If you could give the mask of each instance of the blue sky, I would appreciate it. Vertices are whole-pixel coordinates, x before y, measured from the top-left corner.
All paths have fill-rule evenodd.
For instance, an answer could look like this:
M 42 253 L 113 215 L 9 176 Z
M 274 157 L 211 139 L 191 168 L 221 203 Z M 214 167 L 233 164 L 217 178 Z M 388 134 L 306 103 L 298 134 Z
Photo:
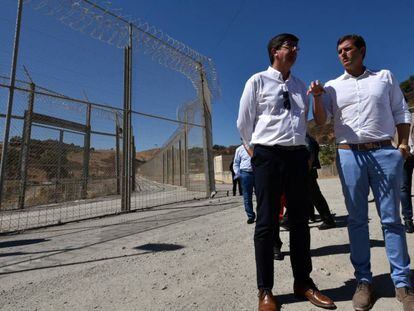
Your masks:
M 314 79 L 326 81 L 341 74 L 343 70 L 338 61 L 335 50 L 338 37 L 347 33 L 359 33 L 366 39 L 367 45 L 366 65 L 372 68 L 387 68 L 393 71 L 397 78 L 401 81 L 414 74 L 414 0 L 398 0 L 393 2 L 381 0 L 377 1 L 280 1 L 272 0 L 250 1 L 246 0 L 172 1 L 150 0 L 152 1 L 116 1 L 128 12 L 142 18 L 204 54 L 213 58 L 217 67 L 222 91 L 222 97 L 213 104 L 213 127 L 214 143 L 226 145 L 239 143 L 239 138 L 235 125 L 239 99 L 246 80 L 253 74 L 266 68 L 268 64 L 266 45 L 269 39 L 277 33 L 288 32 L 296 34 L 300 39 L 301 52 L 292 71 L 306 83 Z
M 414 74 L 414 21 L 413 16 L 414 4 L 412 0 L 380 1 L 359 1 L 351 0 L 344 2 L 322 1 L 218 0 L 201 1 L 179 0 L 114 0 L 112 6 L 116 8 L 122 8 L 124 13 L 145 21 L 214 60 L 220 81 L 221 97 L 213 102 L 213 140 L 215 144 L 227 145 L 239 143 L 239 136 L 235 126 L 240 96 L 246 80 L 254 73 L 266 69 L 269 64 L 266 48 L 267 41 L 276 34 L 284 32 L 295 33 L 300 39 L 301 52 L 292 71 L 307 84 L 314 79 L 326 81 L 341 74 L 343 70 L 337 59 L 335 45 L 338 37 L 347 33 L 357 33 L 362 35 L 367 43 L 366 65 L 373 69 L 387 68 L 394 72 L 399 82 Z M 42 60 L 42 54 L 47 55 L 48 44 L 40 40 L 33 40 L 33 36 L 28 34 L 21 53 L 29 59 L 33 57 L 32 71 L 42 81 L 70 94 L 73 83 L 79 80 L 79 71 L 88 66 L 87 58 L 75 57 L 65 45 L 65 41 L 76 42 L 80 48 L 86 44 L 85 52 L 95 51 L 91 57 L 100 58 L 108 64 L 103 70 L 97 66 L 83 76 L 94 75 L 102 80 L 101 86 L 123 78 L 118 68 L 123 65 L 118 50 L 101 48 L 99 43 L 90 43 L 91 39 L 76 34 L 59 37 L 58 29 L 51 28 L 49 18 L 45 16 L 31 26 L 44 34 L 48 32 L 59 38 L 57 42 L 63 47 L 53 52 L 58 58 L 48 56 Z M 0 46 L 0 74 L 9 73 L 12 34 L 14 25 L 15 0 L 2 0 L 2 9 L 0 13 L 0 37 L 8 44 Z M 141 111 L 157 113 L 156 104 L 151 102 L 151 96 L 158 95 L 161 90 L 146 88 L 137 90 L 134 97 Z M 116 87 L 100 89 L 99 85 L 89 85 L 88 96 L 98 100 L 105 93 L 105 102 L 116 102 L 119 106 L 122 90 Z M 72 79 L 70 74 L 71 66 L 67 64 L 65 79 L 52 72 L 48 73 L 40 61 L 51 62 L 58 68 L 62 59 L 72 59 L 77 64 Z M 191 100 L 194 96 L 193 91 L 183 82 L 172 88 L 176 91 L 167 93 L 180 101 Z M 164 74 L 174 80 L 179 78 L 166 70 Z M 144 65 L 147 74 L 151 74 L 151 65 Z M 171 106 L 167 115 L 173 115 L 175 106 Z M 145 91 L 149 94 L 141 96 Z

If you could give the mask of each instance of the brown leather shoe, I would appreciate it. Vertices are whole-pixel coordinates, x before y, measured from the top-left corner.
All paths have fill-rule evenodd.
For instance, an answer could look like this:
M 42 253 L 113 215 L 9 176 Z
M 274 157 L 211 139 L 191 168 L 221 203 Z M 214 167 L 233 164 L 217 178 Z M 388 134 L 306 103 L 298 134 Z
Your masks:
M 406 311 L 413 311 L 414 309 L 414 290 L 408 287 L 403 287 L 401 288 L 396 288 L 396 297 L 403 305 L 403 310 Z
M 373 306 L 375 302 L 375 297 L 373 288 L 372 284 L 369 283 L 364 281 L 360 281 L 357 285 L 357 287 L 352 299 L 352 302 L 354 310 L 359 311 L 365 311 L 370 310 Z
M 267 290 L 259 289 L 258 298 L 259 296 L 259 303 L 258 310 L 261 311 L 278 311 L 277 303 L 275 298 L 272 293 L 271 290 Z
M 332 300 L 328 297 L 324 295 L 320 292 L 312 281 L 304 283 L 305 282 L 294 282 L 294 293 L 295 297 L 308 300 L 316 306 L 327 309 L 336 309 L 336 306 Z

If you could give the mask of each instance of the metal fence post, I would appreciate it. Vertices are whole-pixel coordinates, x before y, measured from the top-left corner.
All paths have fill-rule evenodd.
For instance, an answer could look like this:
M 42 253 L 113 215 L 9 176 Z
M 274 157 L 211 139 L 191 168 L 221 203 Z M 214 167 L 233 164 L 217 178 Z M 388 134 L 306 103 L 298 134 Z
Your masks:
M 124 67 L 124 109 L 123 132 L 123 174 L 122 197 L 122 205 L 121 207 L 122 211 L 129 211 L 131 204 L 131 183 L 132 165 L 131 148 L 132 150 L 131 141 L 131 118 L 132 120 L 131 111 L 132 87 L 132 24 L 129 25 L 130 33 L 129 46 L 125 48 L 124 59 L 125 66 Z
M 179 161 L 179 186 L 183 186 L 183 178 L 182 161 L 182 146 L 181 137 L 178 142 L 179 142 L 178 149 Z
M 20 35 L 20 31 L 22 16 L 23 4 L 23 0 L 18 0 L 18 4 L 16 22 L 16 27 L 15 32 L 13 53 L 11 69 L 8 101 L 7 112 L 5 120 L 5 126 L 3 138 L 3 146 L 1 155 L 0 170 L 0 208 L 2 203 L 3 197 L 3 192 L 4 182 L 6 178 L 6 173 L 7 153 L 9 141 L 10 128 L 14 94 L 16 74 L 16 70 L 18 58 L 19 41 Z
M 188 112 L 189 111 L 185 110 L 185 115 L 184 134 L 184 176 L 185 174 L 184 182 L 185 186 L 189 191 L 189 166 L 188 147 Z
M 172 145 L 171 148 L 171 160 L 172 174 L 171 172 L 172 178 L 172 185 L 175 185 L 175 158 L 174 145 Z
M 135 162 L 136 154 L 135 142 L 135 138 L 132 134 L 132 144 L 131 148 L 132 154 L 131 153 L 132 162 L 131 160 L 132 164 L 131 185 L 132 191 L 135 191 L 136 189 L 136 160 Z
M 162 183 L 166 183 L 165 180 L 166 172 L 165 153 L 162 153 Z
M 123 143 L 122 145 L 123 149 L 122 182 L 122 202 L 121 211 L 127 211 L 129 206 L 128 201 L 128 188 L 129 180 L 128 176 L 129 176 L 128 172 L 129 162 L 128 164 L 129 156 L 128 131 L 128 117 L 129 113 L 128 108 L 128 92 L 129 94 L 128 87 L 129 87 L 128 78 L 129 59 L 128 55 L 129 53 L 127 46 L 124 51 L 124 99 L 123 122 L 123 129 L 122 133 Z
M 90 151 L 91 129 L 91 105 L 89 102 L 87 106 L 86 123 L 86 132 L 84 138 L 84 143 L 83 164 L 83 174 L 82 178 L 83 178 L 82 187 L 81 198 L 86 200 L 87 196 L 88 183 L 89 175 L 89 171 Z
M 204 74 L 202 64 L 199 64 L 200 68 L 199 70 L 200 76 L 201 88 L 200 97 L 202 112 L 203 128 L 204 134 L 203 136 L 205 172 L 206 184 L 206 193 L 208 197 L 214 195 L 215 189 L 215 182 L 214 167 L 212 153 L 212 134 L 211 115 L 211 111 L 210 94 Z
M 121 130 L 119 125 L 118 114 L 119 113 L 115 112 L 115 116 L 116 130 L 115 128 L 116 134 L 115 132 L 116 146 L 115 164 L 116 174 L 116 184 L 117 194 L 118 196 L 121 192 L 120 185 L 120 179 L 121 175 L 120 170 L 120 149 L 119 142 L 120 134 Z
M 132 184 L 133 164 L 132 152 L 134 147 L 132 142 L 133 138 L 132 133 L 132 112 L 131 114 L 132 108 L 132 48 L 133 26 L 131 22 L 129 25 L 129 34 L 128 59 L 128 66 L 127 71 L 128 79 L 128 102 L 127 100 L 128 108 L 128 158 L 129 156 L 128 165 L 128 207 L 127 211 L 131 209 Z
M 29 156 L 31 133 L 32 121 L 33 108 L 35 95 L 35 84 L 31 83 L 30 86 L 30 91 L 28 104 L 28 108 L 25 112 L 24 117 L 24 123 L 22 143 L 21 147 L 22 149 L 22 153 L 20 171 L 21 182 L 20 183 L 19 204 L 19 208 L 22 209 L 24 208 L 25 200 L 25 196 L 27 181 L 28 157 Z
M 62 156 L 63 152 L 62 151 L 64 135 L 64 131 L 63 130 L 59 130 L 60 134 L 59 137 L 58 150 L 57 169 L 55 187 L 55 201 L 58 202 L 58 192 L 59 194 L 58 188 L 61 184 L 61 180 L 60 182 L 61 176 Z M 62 192 L 61 190 L 60 193 Z
M 168 149 L 166 149 L 166 153 L 167 167 L 167 184 L 171 184 L 170 181 L 170 175 L 171 167 L 170 154 L 170 150 Z

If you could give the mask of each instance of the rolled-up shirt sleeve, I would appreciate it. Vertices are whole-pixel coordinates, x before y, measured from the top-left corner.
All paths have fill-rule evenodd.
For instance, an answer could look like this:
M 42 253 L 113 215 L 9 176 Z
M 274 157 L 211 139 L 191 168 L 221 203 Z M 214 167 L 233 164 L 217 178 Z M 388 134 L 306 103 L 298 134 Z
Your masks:
M 388 72 L 389 76 L 388 78 L 390 83 L 390 87 L 389 94 L 391 109 L 395 124 L 404 124 L 402 123 L 411 124 L 411 115 L 409 111 L 408 106 L 405 100 L 402 92 L 399 86 L 399 83 L 391 72 Z
M 251 77 L 246 83 L 243 93 L 241 97 L 237 122 L 237 127 L 239 131 L 241 137 L 244 143 L 251 146 L 251 142 L 252 136 L 254 130 L 256 114 L 256 102 L 257 98 L 255 84 L 253 79 Z
M 324 111 L 325 109 L 326 117 L 326 123 L 329 123 L 331 118 L 332 118 L 334 113 L 333 110 L 333 97 L 335 93 L 333 87 L 328 85 L 329 86 L 325 86 L 325 92 L 322 96 L 322 100 Z
M 233 165 L 233 170 L 235 175 L 234 178 L 235 179 L 239 178 L 240 172 L 240 165 L 241 159 L 239 151 L 239 149 L 236 149 L 235 158 L 234 156 Z

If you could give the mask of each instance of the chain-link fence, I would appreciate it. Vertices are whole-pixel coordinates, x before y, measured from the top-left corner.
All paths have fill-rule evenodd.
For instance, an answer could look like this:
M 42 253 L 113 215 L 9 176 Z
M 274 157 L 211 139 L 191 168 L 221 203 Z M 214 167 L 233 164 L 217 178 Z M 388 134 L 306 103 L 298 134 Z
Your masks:
M 10 41 L 11 76 L 0 78 L 0 130 L 2 134 L 1 148 L 0 195 L 0 232 L 13 231 L 156 206 L 206 197 L 214 190 L 214 178 L 211 154 L 211 96 L 218 93 L 213 63 L 209 59 L 146 24 L 126 20 L 123 16 L 89 1 L 55 0 L 6 0 L 5 10 L 0 15 L 0 23 L 10 22 L 10 12 L 18 7 L 16 33 L 20 34 Z M 8 67 L 0 54 L 0 69 Z

